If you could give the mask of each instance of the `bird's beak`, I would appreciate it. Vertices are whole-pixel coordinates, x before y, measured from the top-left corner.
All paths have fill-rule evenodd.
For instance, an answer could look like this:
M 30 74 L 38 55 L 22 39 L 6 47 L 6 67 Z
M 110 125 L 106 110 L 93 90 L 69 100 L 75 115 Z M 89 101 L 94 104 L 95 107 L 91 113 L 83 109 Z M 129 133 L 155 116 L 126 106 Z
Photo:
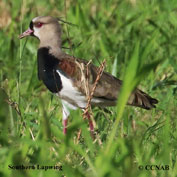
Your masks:
M 33 33 L 34 31 L 29 28 L 26 30 L 26 31 L 19 35 L 20 40 L 21 39 L 27 36 L 33 35 Z

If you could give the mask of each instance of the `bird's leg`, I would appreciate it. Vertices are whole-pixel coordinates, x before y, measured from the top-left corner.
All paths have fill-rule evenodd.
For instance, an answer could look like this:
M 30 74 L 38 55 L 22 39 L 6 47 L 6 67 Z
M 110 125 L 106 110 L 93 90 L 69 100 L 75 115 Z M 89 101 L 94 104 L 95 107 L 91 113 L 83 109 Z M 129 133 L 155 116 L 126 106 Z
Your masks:
M 62 99 L 63 111 L 63 132 L 65 136 L 67 132 L 67 125 L 69 114 L 70 114 L 69 110 L 66 105 L 64 101 Z
M 67 121 L 69 120 L 65 119 L 63 121 L 63 132 L 65 136 L 67 132 Z
M 94 128 L 93 123 L 91 119 L 89 112 L 88 114 L 88 118 L 90 130 L 91 133 L 94 133 Z
M 95 139 L 94 133 L 94 129 L 93 120 L 92 122 L 91 117 L 88 111 L 87 111 L 83 113 L 85 114 L 84 115 L 87 117 L 89 124 L 90 132 L 93 139 Z

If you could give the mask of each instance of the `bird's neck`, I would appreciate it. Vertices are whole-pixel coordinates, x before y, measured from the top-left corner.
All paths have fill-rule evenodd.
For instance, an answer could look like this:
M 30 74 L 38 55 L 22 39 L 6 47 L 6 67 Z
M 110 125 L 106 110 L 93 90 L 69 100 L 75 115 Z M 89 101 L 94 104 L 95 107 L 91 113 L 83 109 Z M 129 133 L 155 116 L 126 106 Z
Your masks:
M 50 36 L 48 35 L 44 36 L 40 39 L 40 43 L 39 48 L 46 48 L 46 47 L 50 49 L 50 51 L 49 52 L 55 56 L 57 56 L 61 54 L 62 53 L 61 46 L 61 38 L 59 34 L 58 36 L 50 34 Z
M 59 40 L 51 40 L 47 41 L 44 41 L 46 42 L 40 41 L 39 49 L 40 48 L 49 48 L 49 53 L 50 53 L 55 56 L 58 56 L 62 54 L 63 53 L 61 47 L 61 41 Z

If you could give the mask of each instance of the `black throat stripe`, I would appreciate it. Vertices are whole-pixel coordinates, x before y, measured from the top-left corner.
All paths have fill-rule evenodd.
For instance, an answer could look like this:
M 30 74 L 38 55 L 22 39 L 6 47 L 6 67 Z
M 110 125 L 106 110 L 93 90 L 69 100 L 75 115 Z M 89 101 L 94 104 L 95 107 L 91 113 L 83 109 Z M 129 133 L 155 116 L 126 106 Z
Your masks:
M 39 79 L 43 81 L 43 82 L 50 91 L 54 93 L 58 93 L 62 88 L 62 84 L 61 79 L 59 73 L 57 73 L 57 67 L 59 63 L 59 60 L 54 57 L 54 56 L 49 53 L 49 48 L 47 48 L 43 47 L 43 48 L 38 49 L 38 55 L 37 53 L 38 63 L 38 75 Z
M 29 27 L 32 31 L 33 29 L 33 22 L 31 20 Z

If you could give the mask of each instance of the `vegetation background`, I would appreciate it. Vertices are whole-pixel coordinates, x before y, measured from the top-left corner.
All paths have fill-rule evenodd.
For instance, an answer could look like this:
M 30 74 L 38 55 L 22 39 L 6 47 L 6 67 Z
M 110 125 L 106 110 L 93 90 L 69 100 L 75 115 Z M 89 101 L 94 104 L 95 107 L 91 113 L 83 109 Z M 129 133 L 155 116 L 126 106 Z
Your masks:
M 0 158 L 0 176 L 26 177 L 37 176 L 41 177 L 58 176 L 77 177 L 81 176 L 116 177 L 122 176 L 126 177 L 149 176 L 173 177 L 177 176 L 177 130 L 176 126 L 177 108 L 177 0 L 148 0 L 144 1 L 138 0 L 91 0 L 87 1 L 77 0 L 67 0 L 63 1 L 47 0 L 40 1 L 28 0 L 0 0 Z M 117 107 L 105 110 L 94 108 L 93 113 L 96 124 L 97 138 L 93 143 L 89 133 L 87 122 L 83 120 L 81 111 L 73 111 L 70 117 L 67 136 L 62 135 L 62 117 L 60 100 L 49 92 L 42 83 L 38 81 L 37 75 L 36 60 L 37 47 L 39 42 L 34 38 L 19 40 L 18 35 L 27 28 L 32 18 L 41 15 L 47 15 L 56 16 L 77 26 L 68 25 L 61 22 L 63 29 L 63 47 L 72 49 L 63 49 L 69 54 L 92 61 L 98 66 L 106 58 L 106 71 L 107 71 L 124 80 L 124 84 Z M 127 106 L 125 104 L 130 93 L 137 84 L 142 89 L 159 100 L 158 108 L 149 111 Z M 10 170 L 7 165 L 28 165 L 62 165 L 62 171 L 56 170 Z M 146 170 L 145 165 L 159 165 L 161 170 Z M 77 142 L 77 133 L 79 128 L 83 129 L 81 139 Z M 169 170 L 165 169 L 165 165 L 169 165 Z M 143 169 L 138 169 L 141 164 Z

